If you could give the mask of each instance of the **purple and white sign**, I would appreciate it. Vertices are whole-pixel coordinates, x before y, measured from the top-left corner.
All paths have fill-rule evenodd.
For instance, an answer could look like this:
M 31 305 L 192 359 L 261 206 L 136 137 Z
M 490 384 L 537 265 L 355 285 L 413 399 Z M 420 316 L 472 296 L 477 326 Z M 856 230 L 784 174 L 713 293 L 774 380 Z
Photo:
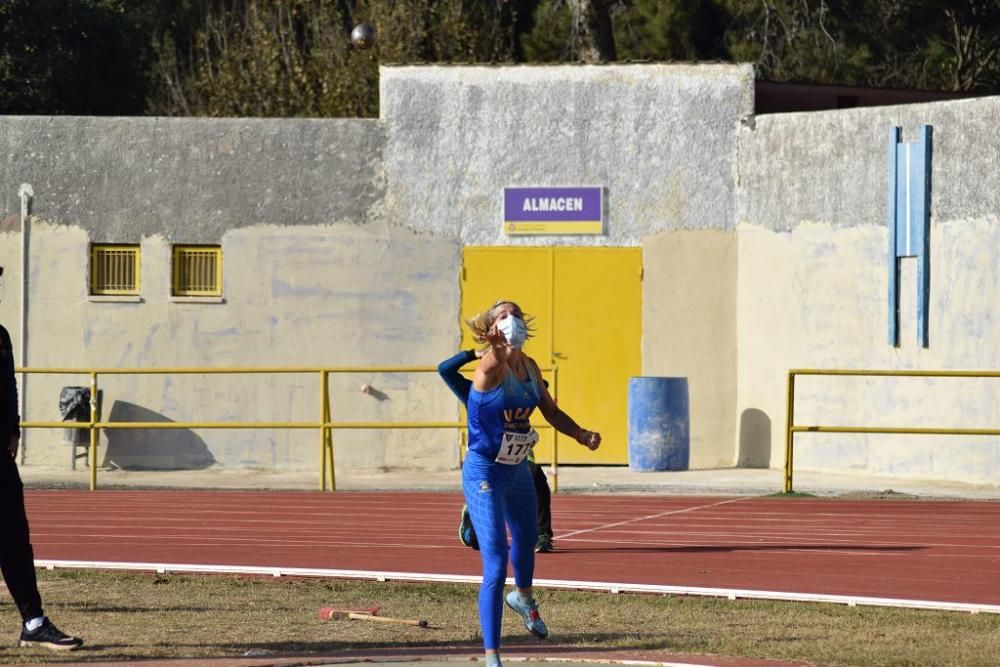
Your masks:
M 506 234 L 603 234 L 603 189 L 599 187 L 504 187 L 504 218 L 503 229 Z

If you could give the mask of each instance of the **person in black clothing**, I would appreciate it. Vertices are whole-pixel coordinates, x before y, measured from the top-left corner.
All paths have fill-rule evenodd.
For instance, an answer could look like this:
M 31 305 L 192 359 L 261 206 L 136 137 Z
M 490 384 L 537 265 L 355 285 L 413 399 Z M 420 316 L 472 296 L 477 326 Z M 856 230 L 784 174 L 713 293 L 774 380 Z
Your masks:
M 551 494 L 543 468 L 535 462 L 532 454 L 528 461 L 536 492 L 538 509 L 538 538 L 535 548 L 536 552 L 550 552 L 554 550 L 551 520 Z M 465 350 L 438 364 L 438 371 L 444 381 L 463 404 L 467 405 L 472 382 L 459 372 L 462 366 L 478 359 L 477 350 Z M 478 541 L 467 508 L 463 506 L 459 530 L 459 538 L 465 545 L 478 550 Z M 548 382 L 543 378 L 542 382 L 548 387 Z
M 0 571 L 23 620 L 19 642 L 19 646 L 40 646 L 57 650 L 71 650 L 79 648 L 84 640 L 64 634 L 44 615 L 36 579 L 33 550 L 30 541 L 29 530 L 24 501 L 23 486 L 16 463 L 20 440 L 17 387 L 15 378 L 11 337 L 6 329 L 0 324 Z

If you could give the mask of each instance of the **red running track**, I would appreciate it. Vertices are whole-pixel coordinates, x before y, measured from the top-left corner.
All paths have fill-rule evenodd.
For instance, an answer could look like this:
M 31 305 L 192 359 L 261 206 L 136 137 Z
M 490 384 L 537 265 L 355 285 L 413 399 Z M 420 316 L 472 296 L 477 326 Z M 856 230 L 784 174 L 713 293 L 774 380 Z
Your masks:
M 553 500 L 556 553 L 538 555 L 535 578 L 873 597 L 1000 605 L 1000 503 L 977 502 L 633 496 L 557 495 Z M 460 575 L 480 575 L 479 555 L 457 542 L 457 523 L 462 500 L 458 493 L 282 492 L 83 491 L 39 490 L 25 494 L 36 559 L 316 568 Z

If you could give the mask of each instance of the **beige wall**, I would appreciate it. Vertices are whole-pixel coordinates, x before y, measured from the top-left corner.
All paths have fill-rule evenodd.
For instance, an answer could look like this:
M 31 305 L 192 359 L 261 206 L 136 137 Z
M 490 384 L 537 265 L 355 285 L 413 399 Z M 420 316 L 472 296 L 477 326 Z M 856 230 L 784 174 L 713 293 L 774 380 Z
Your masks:
M 713 230 L 663 232 L 644 241 L 643 314 L 643 375 L 687 377 L 689 388 L 691 453 L 690 468 L 707 468 L 733 465 L 737 459 L 734 449 L 736 414 L 736 263 L 737 239 L 735 233 Z
M 88 297 L 88 235 L 78 228 L 34 220 L 31 232 L 28 362 L 31 367 L 97 367 L 112 368 L 294 366 L 429 366 L 451 354 L 457 344 L 455 320 L 449 316 L 458 300 L 458 244 L 384 226 L 250 227 L 231 231 L 223 237 L 224 297 L 217 302 L 170 298 L 170 244 L 158 237 L 142 239 L 142 287 L 140 300 Z M 268 376 L 120 376 L 101 378 L 103 414 L 117 421 L 318 421 L 320 413 L 319 374 Z M 101 462 L 152 468 L 222 466 L 318 470 L 319 436 L 312 430 L 204 430 L 195 433 L 174 431 L 108 431 Z M 358 373 L 331 377 L 331 408 L 335 421 L 456 421 L 458 404 L 434 373 L 388 374 Z M 454 432 L 422 431 L 337 431 L 334 436 L 337 463 L 357 469 L 405 466 L 444 468 L 458 464 Z M 88 385 L 88 376 L 31 376 L 26 380 L 27 420 L 58 420 L 58 396 L 61 385 Z M 6 266 L 0 315 L 14 337 L 16 350 L 22 334 L 18 325 L 19 234 L 0 234 L 0 261 Z M 61 429 L 28 432 L 26 462 L 62 464 L 70 460 Z M 374 397 L 358 391 L 364 383 L 378 390 Z
M 887 343 L 887 240 L 885 227 L 874 225 L 837 229 L 827 224 L 804 223 L 788 234 L 749 225 L 739 227 L 739 415 L 752 412 L 770 421 L 770 431 L 742 441 L 775 468 L 784 465 L 785 379 L 789 368 L 898 369 L 996 369 L 1000 350 L 997 297 L 1000 292 L 1000 269 L 993 256 L 1000 244 L 1000 229 L 996 220 L 980 219 L 933 225 L 931 248 L 932 277 L 929 348 L 920 348 L 916 341 L 916 259 L 903 259 L 900 297 L 900 347 L 894 348 Z M 800 377 L 796 385 L 795 420 L 798 425 L 915 427 L 996 428 L 1000 421 L 1000 380 L 950 379 Z M 1000 464 L 1000 438 L 979 436 L 916 436 L 797 434 L 794 465 L 800 470 L 870 473 L 983 483 L 995 481 Z

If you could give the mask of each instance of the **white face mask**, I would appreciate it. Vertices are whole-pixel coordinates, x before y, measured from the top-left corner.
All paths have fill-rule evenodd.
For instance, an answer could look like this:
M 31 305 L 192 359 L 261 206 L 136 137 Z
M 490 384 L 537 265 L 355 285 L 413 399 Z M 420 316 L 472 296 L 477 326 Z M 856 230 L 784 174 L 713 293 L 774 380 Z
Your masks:
M 497 323 L 498 328 L 504 335 L 509 345 L 514 348 L 520 349 L 526 341 L 527 333 L 525 322 L 523 320 L 512 315 L 510 315 Z

